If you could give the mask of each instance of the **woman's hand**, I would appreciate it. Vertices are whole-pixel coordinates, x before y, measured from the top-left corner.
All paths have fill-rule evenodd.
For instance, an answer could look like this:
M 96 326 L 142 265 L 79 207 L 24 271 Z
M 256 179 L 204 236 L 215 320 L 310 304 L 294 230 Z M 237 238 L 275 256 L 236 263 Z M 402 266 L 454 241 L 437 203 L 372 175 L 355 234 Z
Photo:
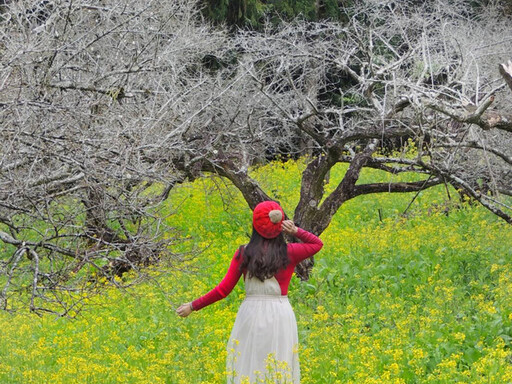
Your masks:
M 294 236 L 297 234 L 298 229 L 293 222 L 294 221 L 288 220 L 284 220 L 282 223 L 282 229 L 286 234 Z
M 184 303 L 178 308 L 177 308 L 176 312 L 179 316 L 184 317 L 186 317 L 192 313 L 193 309 L 191 303 Z

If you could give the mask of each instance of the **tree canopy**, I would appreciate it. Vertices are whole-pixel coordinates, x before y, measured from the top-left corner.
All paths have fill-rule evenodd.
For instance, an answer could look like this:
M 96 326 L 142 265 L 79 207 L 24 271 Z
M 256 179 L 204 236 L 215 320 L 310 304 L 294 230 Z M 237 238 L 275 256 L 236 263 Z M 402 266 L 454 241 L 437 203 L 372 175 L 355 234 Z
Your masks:
M 88 288 L 91 284 L 86 269 L 108 279 L 132 269 L 179 259 L 172 251 L 172 244 L 180 240 L 164 224 L 164 203 L 175 184 L 211 173 L 228 179 L 239 190 L 251 208 L 264 199 L 278 199 L 272 191 L 264 190 L 250 175 L 250 166 L 277 158 L 306 156 L 309 161 L 301 179 L 299 204 L 288 215 L 304 228 L 320 235 L 346 201 L 363 194 L 418 191 L 440 184 L 450 185 L 512 224 L 510 201 L 512 178 L 510 152 L 512 137 L 510 53 L 512 49 L 511 22 L 499 4 L 489 5 L 476 12 L 472 1 L 395 2 L 363 1 L 337 8 L 344 20 L 297 19 L 276 24 L 270 19 L 258 29 L 231 29 L 205 21 L 200 4 L 190 0 L 162 1 L 105 0 L 100 4 L 17 0 L 4 5 L 0 29 L 0 125 L 0 240 L 10 247 L 0 261 L 3 286 L 0 305 L 9 309 L 9 298 L 21 291 L 30 291 L 30 307 L 36 311 L 50 303 L 67 306 L 67 292 L 79 283 Z M 358 182 L 364 167 L 376 168 L 389 175 L 414 174 L 410 182 Z M 345 177 L 327 193 L 330 169 L 337 163 L 349 164 Z M 308 266 L 297 272 L 306 279 Z

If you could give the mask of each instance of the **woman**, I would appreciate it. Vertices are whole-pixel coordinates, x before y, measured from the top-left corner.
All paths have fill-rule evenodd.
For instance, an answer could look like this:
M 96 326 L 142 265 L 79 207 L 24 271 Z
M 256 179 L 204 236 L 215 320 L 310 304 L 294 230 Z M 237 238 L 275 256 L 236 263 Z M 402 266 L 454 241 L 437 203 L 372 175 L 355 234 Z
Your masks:
M 295 226 L 291 220 L 285 220 L 282 208 L 274 201 L 266 201 L 257 205 L 253 213 L 253 232 L 250 242 L 236 251 L 225 277 L 213 290 L 192 302 L 181 305 L 177 310 L 178 315 L 184 317 L 227 296 L 238 282 L 240 276 L 244 275 L 246 297 L 240 307 L 229 339 L 227 365 L 228 383 L 264 382 L 269 380 L 296 384 L 300 382 L 300 373 L 297 350 L 298 346 L 298 336 L 295 316 L 287 298 L 288 286 L 295 267 L 300 262 L 318 252 L 324 246 L 320 239 L 311 233 Z M 296 237 L 303 242 L 286 244 L 282 232 Z

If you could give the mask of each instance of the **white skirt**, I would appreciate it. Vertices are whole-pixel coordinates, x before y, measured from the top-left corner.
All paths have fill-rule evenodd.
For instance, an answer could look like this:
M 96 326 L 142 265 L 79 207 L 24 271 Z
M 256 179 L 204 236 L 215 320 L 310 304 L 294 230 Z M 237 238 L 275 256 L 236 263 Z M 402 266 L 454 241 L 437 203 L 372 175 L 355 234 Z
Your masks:
M 300 384 L 300 371 L 298 355 L 298 339 L 296 319 L 292 308 L 286 296 L 282 296 L 278 281 L 273 277 L 262 282 L 256 278 L 247 278 L 245 282 L 246 296 L 239 309 L 227 347 L 227 384 L 252 383 L 275 383 Z

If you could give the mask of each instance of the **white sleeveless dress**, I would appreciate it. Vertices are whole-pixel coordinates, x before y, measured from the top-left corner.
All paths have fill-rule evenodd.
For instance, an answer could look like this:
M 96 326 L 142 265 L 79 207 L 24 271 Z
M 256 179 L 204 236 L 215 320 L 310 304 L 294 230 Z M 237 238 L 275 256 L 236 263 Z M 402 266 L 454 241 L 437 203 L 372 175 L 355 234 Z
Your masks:
M 252 277 L 245 280 L 246 297 L 239 308 L 227 347 L 227 384 L 261 383 L 300 384 L 300 372 L 298 354 L 298 339 L 296 319 L 292 308 L 287 297 L 281 295 L 281 289 L 277 280 L 273 277 L 262 282 L 258 278 Z

